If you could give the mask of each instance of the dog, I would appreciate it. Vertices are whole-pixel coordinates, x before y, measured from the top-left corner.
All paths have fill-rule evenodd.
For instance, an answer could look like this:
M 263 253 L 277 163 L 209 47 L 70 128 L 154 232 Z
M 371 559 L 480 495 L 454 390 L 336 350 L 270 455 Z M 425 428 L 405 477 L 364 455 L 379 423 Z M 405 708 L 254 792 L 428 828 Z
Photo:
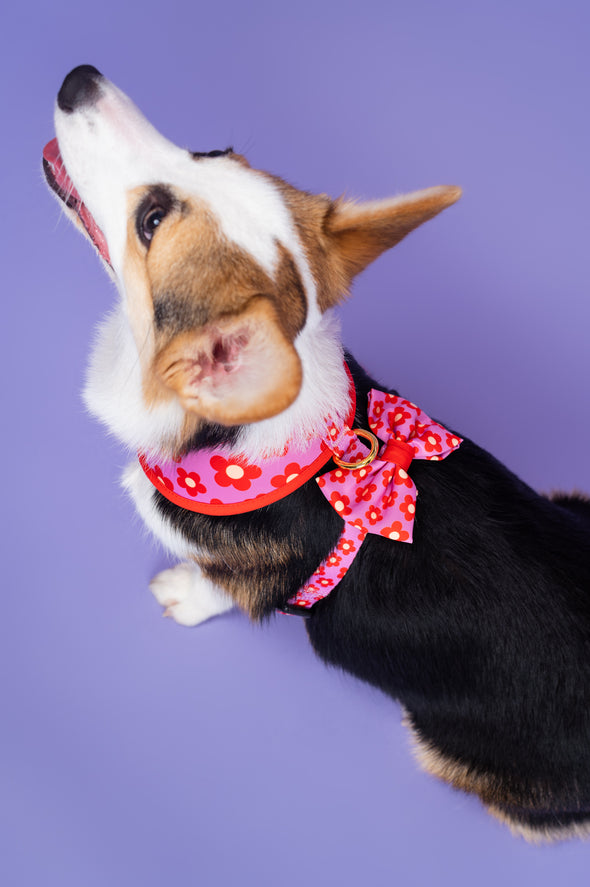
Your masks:
M 305 193 L 250 165 L 231 149 L 193 153 L 172 144 L 153 128 L 128 97 L 91 66 L 79 66 L 66 77 L 57 96 L 54 139 L 44 149 L 45 176 L 70 217 L 94 245 L 121 295 L 118 306 L 102 325 L 90 364 L 85 394 L 88 409 L 136 454 L 123 479 L 138 511 L 156 537 L 183 562 L 157 576 L 150 587 L 167 614 L 181 624 L 195 625 L 238 604 L 255 621 L 279 611 L 304 615 L 310 642 L 321 659 L 375 685 L 402 704 L 421 765 L 459 790 L 477 794 L 489 811 L 532 842 L 586 835 L 590 828 L 590 501 L 579 495 L 539 496 L 481 448 L 434 421 L 392 389 L 383 391 L 342 348 L 334 313 L 358 273 L 415 228 L 458 200 L 460 188 L 438 187 L 387 200 L 359 203 Z

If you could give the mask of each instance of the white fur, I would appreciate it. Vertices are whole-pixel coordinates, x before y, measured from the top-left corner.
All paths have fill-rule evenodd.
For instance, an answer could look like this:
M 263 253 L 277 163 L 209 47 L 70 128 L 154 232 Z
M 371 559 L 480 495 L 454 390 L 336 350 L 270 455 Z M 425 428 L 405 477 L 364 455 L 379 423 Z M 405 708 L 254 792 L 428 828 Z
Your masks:
M 157 541 L 175 556 L 181 559 L 189 559 L 197 555 L 197 548 L 189 543 L 182 534 L 173 529 L 170 523 L 163 518 L 155 506 L 154 487 L 145 474 L 137 459 L 126 467 L 122 480 L 122 486 L 131 497 L 138 513 Z
M 203 575 L 197 564 L 184 562 L 161 572 L 150 582 L 150 589 L 160 604 L 166 608 L 164 615 L 172 617 L 177 623 L 190 627 L 232 609 L 234 603 L 228 595 Z M 137 460 L 126 467 L 122 481 L 123 488 L 130 494 L 139 515 L 156 540 L 175 556 L 184 561 L 195 557 L 198 549 L 189 542 L 164 519 L 156 508 L 153 487 Z
M 131 450 L 158 453 L 174 440 L 183 423 L 184 411 L 177 400 L 148 409 L 143 400 L 141 370 L 138 352 L 123 308 L 121 304 L 100 326 L 90 362 L 84 394 L 85 402 L 91 412 Z M 327 418 L 345 418 L 348 407 L 348 380 L 343 368 L 343 358 L 337 319 L 333 312 L 327 312 L 313 325 L 308 322 L 295 341 L 303 369 L 303 383 L 298 396 L 292 405 L 280 415 L 244 428 L 237 447 L 254 461 L 266 452 L 280 452 L 288 439 L 303 441 L 307 434 L 324 435 Z
M 204 576 L 196 565 L 188 563 L 181 563 L 158 574 L 150 584 L 150 589 L 158 602 L 165 607 L 164 615 L 173 618 L 177 623 L 187 626 L 194 626 L 213 617 L 226 612 L 233 608 L 233 601 Z
M 123 301 L 99 329 L 88 372 L 84 396 L 88 407 L 129 449 L 157 453 L 171 448 L 183 426 L 184 411 L 177 399 L 147 408 L 143 400 L 140 356 L 128 320 L 123 274 L 127 214 L 126 193 L 135 186 L 159 182 L 179 186 L 208 204 L 224 235 L 249 253 L 271 275 L 275 272 L 280 242 L 292 256 L 305 287 L 307 303 L 307 322 L 294 343 L 303 367 L 303 385 L 294 403 L 280 415 L 244 429 L 238 447 L 251 459 L 282 450 L 288 439 L 324 433 L 327 418 L 344 418 L 348 403 L 348 382 L 342 366 L 342 353 L 336 321 L 332 313 L 320 314 L 315 283 L 289 211 L 278 188 L 267 177 L 223 157 L 197 161 L 159 134 L 128 98 L 109 81 L 102 80 L 100 100 L 69 115 L 56 109 L 56 129 L 64 163 L 78 190 L 107 239 L 115 279 Z
M 222 156 L 197 163 L 185 149 L 180 148 L 162 136 L 147 120 L 129 98 L 110 82 L 104 79 L 100 83 L 100 98 L 90 106 L 77 109 L 75 113 L 64 113 L 56 106 L 55 125 L 61 153 L 67 170 L 83 200 L 106 238 L 113 268 L 118 279 L 122 281 L 127 223 L 126 201 L 128 192 L 135 187 L 158 183 L 181 187 L 208 205 L 226 237 L 250 254 L 271 277 L 276 269 L 279 242 L 291 253 L 303 281 L 313 315 L 316 307 L 315 285 L 289 211 L 278 188 L 264 175 Z
M 222 235 L 245 251 L 272 277 L 279 261 L 279 243 L 290 253 L 303 283 L 307 302 L 306 324 L 294 342 L 302 364 L 303 378 L 301 389 L 294 403 L 280 415 L 243 428 L 237 448 L 252 460 L 283 449 L 289 438 L 299 443 L 311 435 L 323 435 L 330 420 L 344 419 L 349 408 L 348 379 L 344 370 L 338 324 L 333 312 L 320 313 L 315 282 L 290 212 L 278 187 L 267 176 L 224 157 L 195 161 L 186 150 L 177 147 L 160 135 L 125 95 L 107 80 L 101 80 L 99 100 L 70 114 L 56 109 L 56 131 L 63 160 L 74 185 L 106 238 L 114 277 L 122 300 L 99 328 L 89 367 L 84 395 L 88 408 L 131 450 L 157 454 L 169 451 L 183 425 L 184 411 L 177 399 L 148 408 L 143 397 L 141 356 L 128 319 L 124 275 L 129 190 L 136 187 L 159 183 L 175 186 L 206 204 L 217 221 Z M 194 567 L 185 564 L 157 576 L 151 590 L 177 622 L 193 625 L 229 608 L 232 603 Z M 183 560 L 196 557 L 196 549 L 164 520 L 154 505 L 154 488 L 136 460 L 125 472 L 123 482 L 146 526 L 167 549 Z
M 184 420 L 184 411 L 178 400 L 174 399 L 148 409 L 143 398 L 141 367 L 138 351 L 122 303 L 113 312 L 107 316 L 97 331 L 97 336 L 91 355 L 84 392 L 84 400 L 90 412 L 106 425 L 108 429 L 133 451 L 158 452 L 168 443 L 175 440 Z

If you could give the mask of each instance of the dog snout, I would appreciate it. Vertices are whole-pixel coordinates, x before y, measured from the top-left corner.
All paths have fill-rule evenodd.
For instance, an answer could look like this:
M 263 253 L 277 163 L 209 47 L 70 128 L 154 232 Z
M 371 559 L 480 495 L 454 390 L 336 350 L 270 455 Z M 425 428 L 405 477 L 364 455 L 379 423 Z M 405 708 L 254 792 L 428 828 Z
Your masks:
M 70 113 L 83 106 L 90 106 L 96 102 L 100 94 L 100 88 L 99 83 L 103 76 L 93 65 L 80 65 L 72 70 L 66 77 L 59 91 L 57 99 L 58 106 L 63 112 Z

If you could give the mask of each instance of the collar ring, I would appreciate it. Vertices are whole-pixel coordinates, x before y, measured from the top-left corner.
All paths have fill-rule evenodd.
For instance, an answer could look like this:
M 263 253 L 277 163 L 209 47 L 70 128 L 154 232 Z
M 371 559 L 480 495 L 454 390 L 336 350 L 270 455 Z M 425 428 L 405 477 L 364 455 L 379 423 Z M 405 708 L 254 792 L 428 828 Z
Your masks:
M 359 469 L 373 462 L 377 455 L 379 450 L 379 442 L 377 438 L 372 432 L 360 428 L 356 428 L 351 430 L 359 437 L 363 438 L 371 444 L 371 448 L 368 454 L 361 459 L 355 462 L 346 462 L 333 455 L 333 460 L 338 467 L 345 469 Z

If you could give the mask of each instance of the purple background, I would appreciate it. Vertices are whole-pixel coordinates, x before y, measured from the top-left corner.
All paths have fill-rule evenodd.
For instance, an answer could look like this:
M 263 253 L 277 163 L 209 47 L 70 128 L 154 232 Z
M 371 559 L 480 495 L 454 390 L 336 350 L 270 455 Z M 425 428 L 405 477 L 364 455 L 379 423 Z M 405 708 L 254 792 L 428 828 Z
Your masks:
M 364 365 L 432 413 L 487 447 L 537 488 L 590 488 L 588 205 L 588 48 L 590 15 L 587 2 L 398 2 L 162 2 L 84 4 L 77 2 L 18 3 L 3 12 L 1 67 L 3 115 L 3 324 L 3 561 L 0 881 L 8 885 L 79 887 L 180 885 L 379 885 L 568 883 L 588 872 L 588 848 L 579 842 L 537 849 L 513 838 L 478 805 L 417 771 L 396 704 L 351 678 L 326 669 L 312 656 L 301 621 L 280 616 L 261 629 L 236 612 L 191 631 L 162 618 L 146 584 L 167 560 L 149 543 L 116 482 L 127 457 L 83 411 L 79 394 L 93 326 L 112 302 L 113 292 L 92 251 L 67 222 L 42 186 L 40 148 L 52 135 L 52 104 L 63 77 L 74 65 L 91 62 L 127 91 L 166 135 L 197 150 L 234 145 L 258 165 L 307 189 L 372 198 L 442 183 L 462 184 L 464 199 L 382 259 L 358 281 L 354 298 L 342 311 L 345 340 Z

